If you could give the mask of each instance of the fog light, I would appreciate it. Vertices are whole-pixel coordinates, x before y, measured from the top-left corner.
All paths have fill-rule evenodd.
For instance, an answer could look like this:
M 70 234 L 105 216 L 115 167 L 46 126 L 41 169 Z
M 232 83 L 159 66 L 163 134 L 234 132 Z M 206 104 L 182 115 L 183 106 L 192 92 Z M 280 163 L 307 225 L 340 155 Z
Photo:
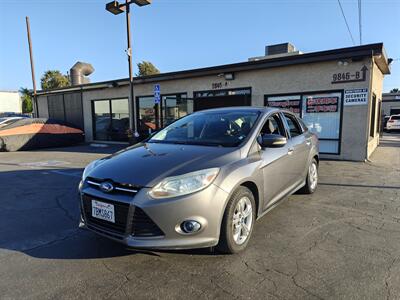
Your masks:
M 182 222 L 181 226 L 181 230 L 185 233 L 193 233 L 198 231 L 201 229 L 201 225 L 199 222 L 191 220 L 186 221 Z

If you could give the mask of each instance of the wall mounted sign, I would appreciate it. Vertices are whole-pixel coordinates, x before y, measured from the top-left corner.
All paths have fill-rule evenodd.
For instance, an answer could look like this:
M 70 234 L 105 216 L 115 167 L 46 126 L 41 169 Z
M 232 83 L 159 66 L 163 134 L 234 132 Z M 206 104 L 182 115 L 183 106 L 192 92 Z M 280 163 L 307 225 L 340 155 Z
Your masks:
M 334 73 L 332 76 L 332 82 L 330 83 L 334 84 L 352 82 L 366 81 L 366 73 L 368 69 L 366 66 L 363 66 L 360 71 L 357 71 L 353 73 L 349 72 L 344 72 Z
M 357 105 L 366 105 L 368 102 L 368 89 L 352 89 L 350 90 L 345 90 L 344 95 L 344 105 L 348 106 Z
M 158 84 L 154 85 L 154 102 L 155 104 L 159 104 L 160 102 L 160 86 L 161 85 Z
M 212 88 L 213 90 L 218 89 L 223 89 L 221 88 L 226 87 L 228 86 L 228 82 L 222 83 L 224 82 L 214 82 L 216 83 L 212 83 Z
M 323 113 L 334 112 L 338 112 L 339 97 L 329 96 L 316 96 L 318 97 L 309 96 L 306 100 L 306 112 L 309 113 Z
M 284 96 L 272 97 L 268 97 L 267 101 L 267 105 L 270 107 L 285 109 L 294 113 L 299 114 L 300 114 L 300 99 L 301 99 L 300 95 L 298 96 Z
M 249 88 L 246 88 L 242 89 L 222 90 L 210 91 L 206 91 L 194 92 L 194 98 L 212 97 L 223 96 L 243 95 L 251 95 L 251 89 Z

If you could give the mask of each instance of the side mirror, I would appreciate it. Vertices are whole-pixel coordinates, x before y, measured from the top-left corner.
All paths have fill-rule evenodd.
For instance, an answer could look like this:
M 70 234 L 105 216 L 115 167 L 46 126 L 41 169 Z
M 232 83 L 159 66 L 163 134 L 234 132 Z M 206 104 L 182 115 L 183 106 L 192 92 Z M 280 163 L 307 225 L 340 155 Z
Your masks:
M 257 139 L 258 144 L 259 143 L 262 148 L 277 148 L 285 146 L 287 144 L 287 140 L 286 137 L 276 134 L 262 134 L 264 135 L 260 135 Z

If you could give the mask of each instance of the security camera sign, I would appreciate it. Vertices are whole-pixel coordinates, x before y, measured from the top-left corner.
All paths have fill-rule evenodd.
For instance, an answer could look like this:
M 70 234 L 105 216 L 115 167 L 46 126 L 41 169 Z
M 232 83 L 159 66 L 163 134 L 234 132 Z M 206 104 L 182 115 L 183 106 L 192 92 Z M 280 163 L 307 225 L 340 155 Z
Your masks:
M 359 105 L 366 105 L 368 102 L 368 89 L 352 89 L 350 90 L 345 90 L 344 95 L 344 105 L 348 106 Z

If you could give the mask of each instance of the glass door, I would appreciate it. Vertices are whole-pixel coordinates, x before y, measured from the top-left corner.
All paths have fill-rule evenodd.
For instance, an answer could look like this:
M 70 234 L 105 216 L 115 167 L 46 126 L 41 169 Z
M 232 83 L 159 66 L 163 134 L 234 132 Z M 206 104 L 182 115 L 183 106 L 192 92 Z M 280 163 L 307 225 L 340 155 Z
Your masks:
M 303 95 L 302 115 L 302 119 L 309 129 L 309 130 L 317 135 L 320 141 L 320 152 L 328 154 L 339 154 L 340 138 L 340 126 L 341 110 L 342 98 L 341 93 L 325 93 L 323 94 L 309 94 Z
M 94 140 L 109 140 L 109 129 L 111 125 L 111 118 L 110 120 L 111 111 L 110 104 L 109 100 L 100 100 L 96 101 L 93 101 L 93 124 Z
M 154 96 L 147 96 L 145 97 L 137 97 L 138 125 L 138 132 L 141 138 L 145 138 L 155 131 L 159 129 L 159 105 L 154 103 Z
M 129 118 L 129 114 L 128 99 L 113 99 L 111 100 L 95 100 L 92 102 L 93 122 L 93 134 L 94 140 L 105 141 L 128 141 Z

